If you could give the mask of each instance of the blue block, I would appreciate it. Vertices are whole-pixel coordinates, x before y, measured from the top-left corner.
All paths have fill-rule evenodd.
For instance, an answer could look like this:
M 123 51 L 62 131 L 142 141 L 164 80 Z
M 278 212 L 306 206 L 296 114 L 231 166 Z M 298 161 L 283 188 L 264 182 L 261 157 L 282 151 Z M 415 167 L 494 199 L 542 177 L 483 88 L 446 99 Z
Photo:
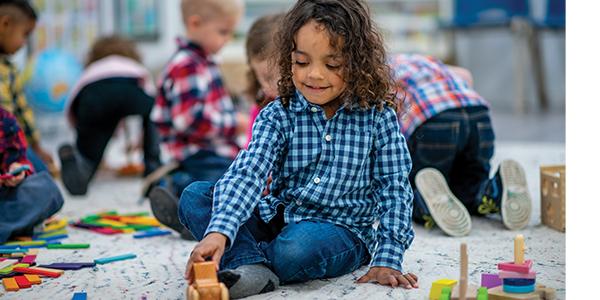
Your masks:
M 507 278 L 503 279 L 503 285 L 518 286 L 525 286 L 534 285 L 535 283 L 535 279 L 517 278 Z
M 0 245 L 0 249 L 17 249 L 21 247 L 18 245 Z
M 157 236 L 167 235 L 171 234 L 171 231 L 165 230 L 147 230 L 149 231 L 144 231 L 144 232 L 133 235 L 133 237 L 137 239 L 142 238 L 152 237 Z
M 127 254 L 111 257 L 95 259 L 94 262 L 98 264 L 104 264 L 116 261 L 124 260 L 128 259 L 132 259 L 136 257 L 136 255 L 134 254 L 129 254 L 131 253 Z
M 28 251 L 24 249 L 16 249 L 12 248 L 14 249 L 0 249 L 0 254 L 4 254 L 21 253 L 25 253 Z
M 36 240 L 43 240 L 49 242 L 47 241 L 52 241 L 61 239 L 68 238 L 68 235 L 66 234 L 61 234 L 63 235 L 58 235 L 46 237 L 40 238 L 36 238 Z M 48 243 L 51 244 L 53 243 Z
M 524 286 L 516 286 L 506 285 L 507 284 L 503 285 L 503 291 L 507 293 L 530 293 L 535 291 L 535 283 L 534 285 Z
M 87 298 L 87 293 L 85 292 L 78 292 L 74 293 L 74 294 L 72 298 L 72 300 L 86 300 Z

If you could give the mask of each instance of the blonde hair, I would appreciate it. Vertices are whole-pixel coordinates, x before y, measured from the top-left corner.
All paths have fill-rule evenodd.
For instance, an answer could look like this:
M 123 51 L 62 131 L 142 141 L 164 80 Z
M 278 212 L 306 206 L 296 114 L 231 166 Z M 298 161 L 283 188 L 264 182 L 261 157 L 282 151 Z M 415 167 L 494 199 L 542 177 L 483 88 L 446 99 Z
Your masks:
M 238 14 L 242 11 L 244 4 L 242 0 L 181 0 L 181 11 L 184 24 L 190 16 L 197 15 L 204 19 L 209 19 L 227 16 L 234 16 Z

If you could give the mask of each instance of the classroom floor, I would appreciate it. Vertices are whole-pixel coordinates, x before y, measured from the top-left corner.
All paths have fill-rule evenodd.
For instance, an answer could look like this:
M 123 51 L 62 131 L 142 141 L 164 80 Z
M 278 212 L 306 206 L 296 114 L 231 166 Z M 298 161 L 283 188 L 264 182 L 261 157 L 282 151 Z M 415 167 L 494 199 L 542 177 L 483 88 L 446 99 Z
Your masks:
M 492 162 L 494 172 L 501 160 L 511 157 L 522 163 L 527 173 L 527 177 L 533 200 L 533 211 L 530 226 L 518 232 L 509 231 L 504 228 L 499 218 L 474 218 L 471 235 L 463 238 L 453 238 L 446 236 L 438 229 L 428 231 L 419 226 L 415 226 L 416 238 L 405 256 L 404 269 L 419 275 L 420 288 L 413 290 L 394 289 L 373 284 L 357 284 L 353 282 L 367 271 L 365 267 L 342 277 L 286 286 L 267 294 L 247 298 L 247 299 L 426 299 L 432 282 L 442 278 L 459 279 L 459 249 L 461 241 L 468 243 L 469 259 L 469 278 L 472 283 L 479 284 L 481 272 L 497 272 L 496 263 L 511 260 L 513 253 L 513 237 L 519 233 L 526 237 L 526 258 L 533 259 L 539 282 L 557 290 L 558 299 L 565 299 L 565 234 L 541 225 L 540 212 L 539 165 L 565 164 L 564 115 L 514 117 L 509 113 L 494 115 L 497 138 L 496 153 Z M 176 234 L 172 235 L 138 240 L 127 234 L 107 236 L 69 227 L 69 238 L 62 242 L 91 243 L 90 249 L 74 250 L 51 250 L 41 249 L 37 262 L 41 264 L 56 262 L 80 262 L 91 261 L 95 258 L 131 253 L 137 254 L 136 259 L 102 265 L 89 269 L 66 271 L 64 275 L 55 279 L 48 279 L 41 285 L 16 292 L 6 292 L 0 287 L 0 299 L 70 299 L 75 291 L 86 291 L 89 299 L 184 299 L 185 282 L 183 278 L 184 265 L 194 243 L 179 239 Z M 65 204 L 59 215 L 71 220 L 103 210 L 117 210 L 121 213 L 145 211 L 150 211 L 149 202 L 138 203 L 141 179 L 120 179 L 107 172 L 101 172 L 92 185 L 86 197 L 72 197 L 65 192 Z M 109 147 L 107 158 L 109 164 L 119 164 L 123 162 L 121 146 L 117 142 Z M 49 149 L 56 149 L 60 143 L 71 138 L 60 131 L 54 136 L 48 133 L 45 145 Z M 51 129 L 59 125 L 55 122 L 45 123 L 41 120 L 41 128 Z

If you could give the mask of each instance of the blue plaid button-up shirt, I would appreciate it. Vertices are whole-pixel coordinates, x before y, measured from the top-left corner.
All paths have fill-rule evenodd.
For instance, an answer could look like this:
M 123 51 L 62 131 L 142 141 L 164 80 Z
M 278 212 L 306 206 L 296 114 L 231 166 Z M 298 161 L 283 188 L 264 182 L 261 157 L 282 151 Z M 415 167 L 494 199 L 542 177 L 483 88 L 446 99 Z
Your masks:
M 410 155 L 400 129 L 395 111 L 388 106 L 381 112 L 374 109 L 362 110 L 358 108 L 347 110 L 341 107 L 332 118 L 327 119 L 321 107 L 309 103 L 298 91 L 287 109 L 276 99 L 261 111 L 254 125 L 252 139 L 247 150 L 242 150 L 226 173 L 216 184 L 214 189 L 213 212 L 206 234 L 216 232 L 224 234 L 233 242 L 239 228 L 250 216 L 257 204 L 261 217 L 266 223 L 275 216 L 277 205 L 285 205 L 284 218 L 286 223 L 308 220 L 330 222 L 346 228 L 358 236 L 367 246 L 372 256 L 371 266 L 382 266 L 402 271 L 401 265 L 404 252 L 410 245 L 414 237 L 411 220 L 413 194 L 408 178 L 411 167 Z M 268 196 L 261 198 L 261 193 L 265 187 L 267 177 L 271 171 L 273 179 Z M 377 229 L 372 226 L 376 220 L 380 220 Z

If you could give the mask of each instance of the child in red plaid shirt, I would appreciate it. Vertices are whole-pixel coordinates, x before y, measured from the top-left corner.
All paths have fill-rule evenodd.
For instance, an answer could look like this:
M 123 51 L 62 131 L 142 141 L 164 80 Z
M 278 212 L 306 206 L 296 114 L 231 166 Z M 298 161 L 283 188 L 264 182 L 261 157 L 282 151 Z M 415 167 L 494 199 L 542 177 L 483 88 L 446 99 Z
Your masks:
M 47 172 L 34 173 L 33 166 L 26 156 L 27 145 L 24 133 L 20 128 L 15 117 L 7 111 L 0 107 L 0 176 L 0 224 L 0 244 L 6 241 L 12 236 L 33 234 L 33 228 L 55 213 L 62 207 L 63 199 L 58 188 Z M 18 172 L 14 172 L 22 166 L 27 166 L 28 169 Z
M 212 58 L 231 38 L 243 11 L 243 2 L 239 0 L 182 0 L 181 7 L 187 37 L 177 39 L 178 49 L 167 65 L 158 84 L 159 89 L 151 116 L 159 132 L 161 143 L 161 150 L 171 162 L 175 162 L 179 165 L 176 170 L 162 179 L 159 184 L 151 189 L 149 196 L 154 213 L 162 223 L 180 232 L 183 228 L 175 214 L 164 212 L 176 212 L 178 198 L 188 184 L 198 180 L 216 181 L 222 176 L 237 154 L 240 148 L 236 141 L 237 136 L 246 132 L 247 118 L 235 111 L 232 101 L 224 86 L 217 63 Z

